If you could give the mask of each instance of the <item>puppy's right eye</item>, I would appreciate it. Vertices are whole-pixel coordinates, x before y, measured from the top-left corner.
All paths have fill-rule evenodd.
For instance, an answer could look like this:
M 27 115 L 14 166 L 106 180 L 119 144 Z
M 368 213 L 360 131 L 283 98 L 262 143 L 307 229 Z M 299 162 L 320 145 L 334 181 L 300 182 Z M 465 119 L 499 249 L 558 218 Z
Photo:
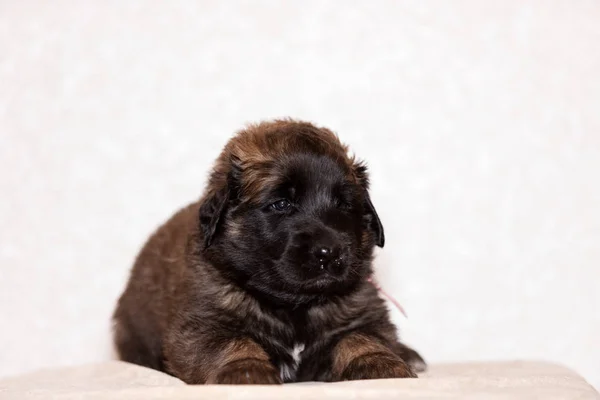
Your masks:
M 286 211 L 290 209 L 291 208 L 291 204 L 288 200 L 284 199 L 280 200 L 279 200 L 271 205 L 272 208 L 278 211 Z

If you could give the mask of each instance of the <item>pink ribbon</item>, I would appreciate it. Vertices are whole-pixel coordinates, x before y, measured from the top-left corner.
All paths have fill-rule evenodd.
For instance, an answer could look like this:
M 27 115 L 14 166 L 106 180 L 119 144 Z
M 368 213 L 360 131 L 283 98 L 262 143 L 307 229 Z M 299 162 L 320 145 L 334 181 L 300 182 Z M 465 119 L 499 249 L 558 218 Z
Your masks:
M 367 280 L 382 294 L 402 313 L 405 318 L 407 318 L 407 315 L 404 309 L 398 301 L 392 296 L 385 291 L 373 278 L 374 277 L 369 277 Z

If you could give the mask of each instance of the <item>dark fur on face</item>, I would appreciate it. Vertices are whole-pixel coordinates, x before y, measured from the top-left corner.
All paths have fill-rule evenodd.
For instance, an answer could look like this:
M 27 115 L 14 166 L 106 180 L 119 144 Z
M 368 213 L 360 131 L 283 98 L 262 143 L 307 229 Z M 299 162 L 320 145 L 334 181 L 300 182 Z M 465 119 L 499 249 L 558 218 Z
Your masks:
M 372 273 L 371 263 L 374 245 L 384 246 L 383 227 L 369 197 L 366 167 L 348 156 L 348 150 L 331 131 L 307 123 L 284 120 L 253 125 L 238 133 L 226 146 L 217 161 L 202 199 L 177 213 L 151 237 L 136 260 L 127 288 L 121 298 L 114 316 L 116 345 L 122 359 L 168 372 L 190 383 L 274 383 L 312 380 L 333 381 L 351 379 L 413 377 L 425 364 L 418 354 L 398 341 L 384 304 L 373 285 L 366 281 Z

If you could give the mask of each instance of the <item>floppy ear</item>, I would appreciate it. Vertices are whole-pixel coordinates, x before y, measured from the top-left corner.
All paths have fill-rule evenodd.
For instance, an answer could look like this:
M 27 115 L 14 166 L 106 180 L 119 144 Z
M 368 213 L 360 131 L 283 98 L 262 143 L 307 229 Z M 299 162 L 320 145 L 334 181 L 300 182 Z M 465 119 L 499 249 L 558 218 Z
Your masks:
M 356 162 L 354 165 L 354 171 L 357 178 L 364 191 L 364 203 L 365 215 L 368 221 L 369 228 L 374 232 L 376 240 L 375 244 L 379 247 L 384 247 L 385 241 L 384 228 L 373 205 L 368 191 L 369 185 L 369 179 L 366 165 L 361 162 Z
M 205 248 L 209 247 L 215 234 L 221 223 L 229 201 L 229 190 L 226 184 L 224 187 L 217 191 L 209 194 L 202 203 L 200 207 L 199 213 L 200 227 L 203 234 Z
M 218 168 L 215 169 L 209 181 L 209 185 L 217 188 L 216 190 L 208 193 L 202 203 L 199 212 L 200 227 L 204 237 L 204 249 L 208 248 L 211 244 L 215 235 L 223 221 L 226 212 L 229 205 L 238 198 L 239 190 L 239 184 L 241 177 L 241 164 L 237 158 L 230 156 L 227 169 L 230 171 L 225 172 Z
M 384 228 L 372 203 L 369 195 L 368 190 L 365 190 L 365 206 L 367 215 L 371 218 L 369 222 L 371 230 L 375 233 L 376 241 L 376 245 L 382 248 L 384 247 L 385 241 Z

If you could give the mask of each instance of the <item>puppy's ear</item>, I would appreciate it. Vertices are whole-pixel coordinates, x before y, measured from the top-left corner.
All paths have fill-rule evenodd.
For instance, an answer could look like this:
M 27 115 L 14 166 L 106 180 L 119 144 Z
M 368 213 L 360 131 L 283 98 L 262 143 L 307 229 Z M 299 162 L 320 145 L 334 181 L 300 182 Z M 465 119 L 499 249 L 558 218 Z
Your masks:
M 355 162 L 353 169 L 359 183 L 364 188 L 364 207 L 368 225 L 375 235 L 376 240 L 375 244 L 383 249 L 385 242 L 385 238 L 384 229 L 370 198 L 369 191 L 369 181 L 367 168 L 365 164 L 361 162 Z
M 383 248 L 385 243 L 385 237 L 384 230 L 383 226 L 373 205 L 370 199 L 368 191 L 365 191 L 365 205 L 367 213 L 370 217 L 369 223 L 371 228 L 375 234 L 376 240 L 376 245 Z
M 222 223 L 228 207 L 232 200 L 236 198 L 239 189 L 237 183 L 241 172 L 237 163 L 231 162 L 230 170 L 225 179 L 217 179 L 219 173 L 215 171 L 209 184 L 215 186 L 220 186 L 217 190 L 209 193 L 201 204 L 199 212 L 200 225 L 204 238 L 204 244 L 206 249 L 210 246 L 214 237 Z M 216 182 L 221 182 L 221 184 L 217 185 Z
M 200 226 L 204 239 L 204 243 L 205 249 L 209 247 L 221 223 L 229 202 L 229 190 L 227 186 L 224 187 L 208 195 L 201 204 L 199 212 Z

